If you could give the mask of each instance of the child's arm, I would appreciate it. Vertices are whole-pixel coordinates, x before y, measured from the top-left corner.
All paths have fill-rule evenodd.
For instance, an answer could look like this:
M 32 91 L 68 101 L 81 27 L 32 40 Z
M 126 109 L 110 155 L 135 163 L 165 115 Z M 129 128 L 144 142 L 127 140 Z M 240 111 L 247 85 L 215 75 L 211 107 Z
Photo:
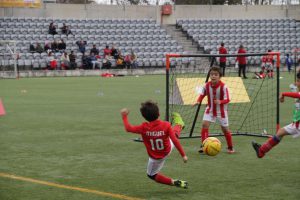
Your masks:
M 129 110 L 126 108 L 125 108 L 120 111 L 120 112 L 122 116 L 123 123 L 126 131 L 128 132 L 137 133 L 141 133 L 142 131 L 142 125 L 137 126 L 133 126 L 129 123 L 128 118 Z
M 201 103 L 205 96 L 206 96 L 206 91 L 204 87 L 201 95 L 200 93 L 200 95 L 197 100 L 196 103 L 193 104 L 193 106 L 195 106 Z
M 188 159 L 178 139 L 172 129 L 170 125 L 169 131 L 169 135 L 174 145 L 181 155 L 183 159 L 184 162 L 186 163 Z
M 280 101 L 283 102 L 284 102 L 284 97 L 299 98 L 300 98 L 300 93 L 298 92 L 283 92 L 280 97 Z

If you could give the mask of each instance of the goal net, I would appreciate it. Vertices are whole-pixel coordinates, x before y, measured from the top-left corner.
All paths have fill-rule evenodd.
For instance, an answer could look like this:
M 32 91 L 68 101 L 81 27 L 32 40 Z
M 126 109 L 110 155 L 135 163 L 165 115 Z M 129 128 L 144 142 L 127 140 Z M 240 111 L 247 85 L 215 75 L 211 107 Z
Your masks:
M 184 55 L 170 54 L 166 55 L 166 120 L 172 121 L 171 115 L 174 111 L 180 113 L 185 123 L 185 127 L 181 138 L 200 137 L 203 116 L 207 102 L 207 97 L 204 98 L 201 105 L 193 107 L 192 105 L 196 102 L 205 84 L 209 79 L 210 68 L 214 66 L 219 66 L 219 61 L 220 57 L 226 57 L 227 61 L 227 65 L 225 69 L 225 76 L 220 79 L 226 84 L 229 90 L 230 102 L 228 106 L 229 127 L 234 135 L 268 136 L 270 134 L 274 134 L 279 126 L 279 79 L 280 53 L 273 53 L 242 54 L 247 60 L 246 74 L 247 78 L 239 77 L 239 70 L 236 66 L 235 61 L 238 55 L 213 55 L 209 54 L 195 55 Z M 209 131 L 210 136 L 222 134 L 220 126 L 217 122 L 211 124 Z M 263 56 L 273 57 L 273 62 L 262 72 L 261 60 Z M 196 62 L 195 67 L 178 66 L 176 63 L 185 58 Z
M 16 41 L 6 40 L 0 40 L 0 71 L 1 73 L 4 72 L 0 77 L 9 78 L 18 78 L 17 58 L 18 56 L 17 52 L 16 51 Z

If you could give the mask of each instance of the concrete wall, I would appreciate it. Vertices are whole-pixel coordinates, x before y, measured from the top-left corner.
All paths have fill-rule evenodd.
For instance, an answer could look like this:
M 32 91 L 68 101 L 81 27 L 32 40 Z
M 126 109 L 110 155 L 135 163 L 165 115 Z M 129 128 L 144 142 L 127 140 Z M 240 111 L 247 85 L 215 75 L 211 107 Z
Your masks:
M 161 21 L 165 24 L 174 24 L 178 18 L 223 18 L 227 19 L 238 18 L 246 18 L 250 19 L 259 18 L 292 18 L 300 20 L 300 6 L 256 6 L 227 6 L 191 5 L 173 6 L 173 15 L 161 17 L 161 6 L 120 6 L 98 5 L 90 5 L 66 4 L 44 4 L 41 9 L 27 8 L 0 8 L 0 17 L 8 16 L 23 17 L 21 16 L 32 17 L 42 17 L 65 18 L 123 18 L 134 19 L 149 18 L 156 19 L 159 24 Z

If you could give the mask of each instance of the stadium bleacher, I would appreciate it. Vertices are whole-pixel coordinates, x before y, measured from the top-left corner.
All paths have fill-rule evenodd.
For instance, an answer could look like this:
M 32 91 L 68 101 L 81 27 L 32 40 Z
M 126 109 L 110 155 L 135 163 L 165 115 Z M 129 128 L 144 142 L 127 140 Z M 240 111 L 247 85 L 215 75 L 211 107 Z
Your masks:
M 279 51 L 281 54 L 281 58 L 284 58 L 286 53 L 292 54 L 294 49 L 300 44 L 300 23 L 298 23 L 292 19 L 178 19 L 176 22 L 176 26 L 186 32 L 189 37 L 192 38 L 193 42 L 197 44 L 199 48 L 203 48 L 205 52 L 213 54 L 218 54 L 218 48 L 221 42 L 225 43 L 226 47 L 230 54 L 236 54 L 238 47 L 242 43 L 246 48 L 248 52 L 267 52 L 267 50 Z M 258 57 L 249 60 L 249 64 L 260 64 L 262 60 Z M 236 58 L 229 58 L 230 64 L 234 64 Z M 282 59 L 280 63 L 284 64 L 284 59 Z
M 138 67 L 163 67 L 165 62 L 165 53 L 183 53 L 183 47 L 178 45 L 177 41 L 173 40 L 166 32 L 155 20 L 149 19 L 138 19 L 134 20 L 124 19 L 64 19 L 42 18 L 10 17 L 0 18 L 0 40 L 13 40 L 17 41 L 17 45 L 16 50 L 19 54 L 18 65 L 27 67 L 24 69 L 37 69 L 45 67 L 47 53 L 30 53 L 29 48 L 30 44 L 35 44 L 38 42 L 43 45 L 47 41 L 53 42 L 56 39 L 63 39 L 67 45 L 67 50 L 69 53 L 72 49 L 77 55 L 76 63 L 80 64 L 82 55 L 79 51 L 75 41 L 83 40 L 87 41 L 86 53 L 89 52 L 94 43 L 102 54 L 106 45 L 113 46 L 121 50 L 122 54 L 125 55 L 133 50 L 137 56 Z M 60 31 L 58 27 L 62 27 L 62 23 L 69 25 L 75 36 L 71 35 L 67 36 Z M 54 22 L 57 27 L 58 34 L 53 36 L 47 32 L 50 22 Z M 3 66 L 10 62 L 3 58 L 1 64 Z M 6 53 L 5 47 L 0 47 L 0 53 Z M 55 57 L 59 58 L 61 54 L 56 52 Z M 31 63 L 30 68 L 28 63 Z

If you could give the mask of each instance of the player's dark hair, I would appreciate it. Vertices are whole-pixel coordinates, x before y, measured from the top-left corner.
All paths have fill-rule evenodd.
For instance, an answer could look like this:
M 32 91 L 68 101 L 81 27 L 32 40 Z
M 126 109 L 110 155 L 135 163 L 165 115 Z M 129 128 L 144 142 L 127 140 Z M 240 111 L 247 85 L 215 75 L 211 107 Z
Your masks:
M 300 79 L 300 71 L 298 71 L 296 75 L 297 79 Z
M 220 67 L 211 67 L 210 72 L 212 71 L 220 73 L 219 74 L 221 78 L 222 76 L 222 72 Z
M 223 41 L 221 44 L 222 48 L 224 45 Z
M 142 115 L 146 120 L 150 122 L 155 120 L 158 119 L 159 115 L 159 109 L 157 103 L 150 100 L 147 101 L 142 103 L 141 102 L 141 106 L 140 111 Z

